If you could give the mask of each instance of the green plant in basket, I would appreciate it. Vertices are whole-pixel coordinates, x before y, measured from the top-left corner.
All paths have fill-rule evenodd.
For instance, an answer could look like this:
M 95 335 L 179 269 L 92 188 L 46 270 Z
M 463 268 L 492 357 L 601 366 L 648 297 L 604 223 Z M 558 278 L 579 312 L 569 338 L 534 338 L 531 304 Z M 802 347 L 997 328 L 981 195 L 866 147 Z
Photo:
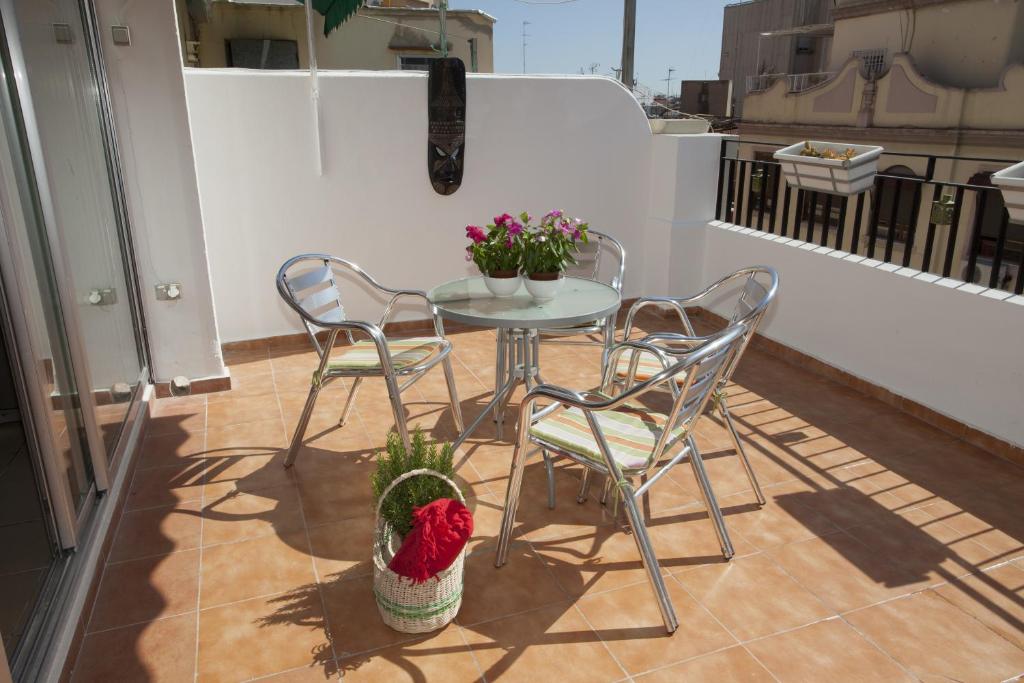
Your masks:
M 375 501 L 379 501 L 381 495 L 391 482 L 407 472 L 418 469 L 430 469 L 450 479 L 454 477 L 453 452 L 450 444 L 441 445 L 428 443 L 421 430 L 416 429 L 411 438 L 411 451 L 407 452 L 400 437 L 394 431 L 388 435 L 386 449 L 378 455 L 377 469 L 373 474 L 371 480 Z M 435 477 L 424 476 L 411 478 L 399 484 L 388 496 L 381 507 L 380 516 L 403 538 L 412 528 L 413 509 L 425 505 L 435 500 L 452 496 L 452 490 L 445 482 Z

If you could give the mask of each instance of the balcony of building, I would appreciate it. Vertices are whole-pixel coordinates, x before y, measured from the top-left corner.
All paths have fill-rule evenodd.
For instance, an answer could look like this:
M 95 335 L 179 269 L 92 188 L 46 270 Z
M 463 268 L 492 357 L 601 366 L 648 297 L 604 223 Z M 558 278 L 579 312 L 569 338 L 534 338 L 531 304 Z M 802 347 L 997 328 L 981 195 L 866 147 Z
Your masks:
M 1011 681 L 1024 674 L 1024 441 L 1021 341 L 1024 327 L 1019 226 L 999 212 L 990 232 L 982 202 L 995 207 L 994 189 L 939 174 L 951 160 L 927 152 L 904 163 L 932 168 L 911 177 L 883 172 L 874 190 L 849 200 L 788 189 L 771 160 L 738 157 L 742 144 L 729 136 L 654 134 L 640 105 L 618 82 L 598 77 L 468 75 L 465 176 L 453 195 L 435 193 L 427 174 L 427 73 L 322 72 L 315 86 L 308 72 L 182 68 L 170 3 L 102 6 L 101 21 L 132 21 L 132 46 L 103 45 L 113 114 L 151 363 L 138 431 L 131 433 L 100 503 L 94 579 L 60 625 L 58 676 L 71 681 L 408 681 L 907 680 Z M 343 379 L 323 389 L 292 469 L 282 466 L 319 361 L 293 311 L 280 297 L 274 277 L 284 260 L 301 253 L 328 253 L 351 260 L 389 286 L 425 289 L 475 272 L 465 259 L 465 226 L 505 212 L 562 207 L 622 242 L 627 256 L 618 337 L 629 305 L 639 297 L 689 294 L 742 267 L 765 263 L 780 274 L 779 293 L 726 390 L 739 436 L 765 491 L 760 506 L 724 422 L 708 413 L 693 431 L 736 554 L 727 561 L 693 470 L 685 461 L 652 486 L 640 506 L 680 627 L 668 635 L 643 562 L 614 495 L 602 504 L 599 485 L 579 503 L 581 466 L 564 460 L 554 462 L 555 506 L 549 509 L 544 461 L 528 460 L 508 563 L 495 569 L 495 552 L 514 450 L 512 428 L 501 434 L 488 418 L 456 452 L 456 480 L 474 516 L 461 608 L 453 624 L 417 637 L 384 626 L 373 593 L 374 506 L 369 477 L 396 421 L 384 382 L 366 381 L 344 426 L 338 421 L 354 385 Z M 448 325 L 456 384 L 467 421 L 481 414 L 495 390 L 497 335 L 493 329 Z M 602 353 L 594 338 L 540 343 L 544 381 L 584 391 L 599 384 Z M 448 443 L 460 436 L 443 374 L 433 372 L 407 390 L 403 415 L 432 440 Z M 338 282 L 348 319 L 374 321 L 387 301 L 356 279 Z M 732 309 L 717 298 L 693 313 L 699 334 L 722 328 Z M 675 315 L 650 307 L 638 317 L 639 333 L 684 331 Z M 400 306 L 389 334 L 407 336 L 429 328 L 424 310 Z M 176 301 L 151 295 L 171 280 L 181 285 Z M 513 395 L 505 415 L 514 423 L 523 391 Z M 951 211 L 930 212 L 950 194 Z M 672 394 L 652 393 L 657 408 Z

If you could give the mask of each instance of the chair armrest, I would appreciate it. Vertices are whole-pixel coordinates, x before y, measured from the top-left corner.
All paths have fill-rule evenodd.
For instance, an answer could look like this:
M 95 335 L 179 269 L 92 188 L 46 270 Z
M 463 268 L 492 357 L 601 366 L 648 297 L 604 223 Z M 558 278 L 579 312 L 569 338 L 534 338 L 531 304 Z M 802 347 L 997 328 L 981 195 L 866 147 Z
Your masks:
M 434 313 L 434 307 L 424 291 L 406 289 L 394 290 L 380 286 L 381 290 L 392 294 L 385 308 L 377 325 L 383 329 L 390 320 L 395 304 L 404 297 L 417 297 L 423 300 L 435 321 L 435 329 L 437 317 Z

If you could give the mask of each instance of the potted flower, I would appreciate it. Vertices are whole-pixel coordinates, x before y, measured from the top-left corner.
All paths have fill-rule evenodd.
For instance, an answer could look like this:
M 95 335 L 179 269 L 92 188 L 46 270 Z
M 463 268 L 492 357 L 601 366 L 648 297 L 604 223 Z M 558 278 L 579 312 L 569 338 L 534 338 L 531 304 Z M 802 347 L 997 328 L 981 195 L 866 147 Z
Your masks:
M 527 232 L 523 241 L 522 270 L 526 276 L 525 283 L 528 291 L 534 299 L 541 302 L 553 299 L 564 282 L 563 273 L 567 265 L 576 263 L 573 253 L 578 252 L 577 241 L 588 242 L 587 234 L 588 224 L 577 218 L 569 219 L 562 210 L 553 210 L 543 217 L 539 226 Z
M 788 184 L 801 189 L 845 196 L 856 195 L 872 187 L 877 169 L 877 161 L 884 148 L 878 146 L 841 144 L 816 141 L 804 141 L 774 152 L 773 156 L 779 162 Z
M 466 226 L 466 236 L 472 243 L 467 248 L 467 260 L 472 260 L 481 272 L 488 290 L 496 297 L 509 297 L 519 289 L 520 283 L 519 267 L 521 262 L 524 226 L 529 222 L 530 216 L 524 212 L 519 215 L 519 220 L 507 213 L 494 217 L 494 224 L 488 224 L 486 232 L 481 226 L 470 225 Z
M 991 177 L 992 182 L 1000 188 L 1010 220 L 1017 223 L 1024 223 L 1024 161 L 1016 164 L 995 173 Z

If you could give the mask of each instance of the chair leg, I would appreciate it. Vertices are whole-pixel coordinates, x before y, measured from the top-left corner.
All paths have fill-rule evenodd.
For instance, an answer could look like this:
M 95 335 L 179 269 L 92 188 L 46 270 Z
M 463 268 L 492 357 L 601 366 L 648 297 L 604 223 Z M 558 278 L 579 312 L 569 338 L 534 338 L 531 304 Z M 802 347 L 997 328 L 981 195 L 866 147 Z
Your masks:
M 356 377 L 350 390 L 341 416 L 339 420 L 339 426 L 344 426 L 349 418 L 351 410 L 354 404 L 357 393 L 363 380 L 363 377 Z
M 689 460 L 701 492 L 706 509 L 711 519 L 718 537 L 724 558 L 729 561 L 735 553 L 725 525 L 723 516 L 705 470 L 703 462 L 694 439 L 690 436 L 687 441 L 690 448 Z
M 500 567 L 506 563 L 516 513 L 518 508 L 527 449 L 523 444 L 517 444 L 513 456 L 506 496 L 502 521 L 500 529 L 496 553 L 495 566 Z
M 309 423 L 313 409 L 321 387 L 319 383 L 313 383 L 311 387 L 287 452 L 284 465 L 287 469 L 293 465 L 302 442 L 303 437 Z
M 464 430 L 464 424 L 454 376 L 451 364 L 450 357 L 446 357 L 442 362 L 443 369 L 448 388 L 454 424 L 458 433 L 461 434 Z
M 584 466 L 581 478 L 580 488 L 576 499 L 578 504 L 582 504 L 586 502 L 588 498 L 591 481 L 591 469 Z
M 756 476 L 746 453 L 739 435 L 735 427 L 728 409 L 725 396 L 723 395 L 718 404 L 719 409 L 724 422 L 731 437 L 736 451 L 744 468 L 747 477 L 754 491 L 757 501 L 760 506 L 764 506 L 766 502 L 765 498 Z
M 548 507 L 553 510 L 556 506 L 556 496 L 553 461 L 550 455 L 546 450 L 542 450 L 542 455 L 545 466 L 547 478 L 548 500 Z
M 389 395 L 397 430 L 405 448 L 407 453 L 411 453 L 411 445 L 400 392 L 394 375 L 385 377 Z
M 641 556 L 642 562 L 659 606 L 667 632 L 671 634 L 678 628 L 678 620 L 664 581 L 657 558 L 654 552 L 647 530 L 633 494 L 633 488 L 628 482 L 623 485 L 623 497 L 626 515 L 633 533 L 633 537 Z
M 607 504 L 611 489 L 611 478 L 606 475 L 603 484 L 602 493 L 600 499 L 600 504 L 603 506 L 607 506 Z

